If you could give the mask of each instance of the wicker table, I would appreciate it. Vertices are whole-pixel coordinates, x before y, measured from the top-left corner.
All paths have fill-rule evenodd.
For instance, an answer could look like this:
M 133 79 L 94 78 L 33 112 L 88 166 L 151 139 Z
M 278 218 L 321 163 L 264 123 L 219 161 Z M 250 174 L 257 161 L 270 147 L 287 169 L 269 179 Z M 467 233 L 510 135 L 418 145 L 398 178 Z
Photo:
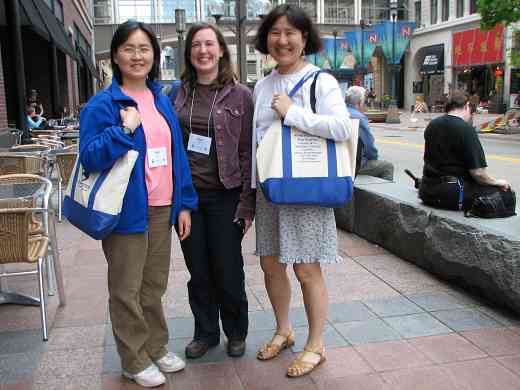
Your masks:
M 0 208 L 19 208 L 34 207 L 39 203 L 39 199 L 43 194 L 44 185 L 37 183 L 17 183 L 3 184 L 0 184 Z M 40 306 L 39 299 L 29 296 L 10 292 L 5 290 L 6 286 L 2 286 L 2 278 L 0 278 L 0 304 L 14 304 Z M 0 275 L 3 271 L 3 267 L 0 263 Z

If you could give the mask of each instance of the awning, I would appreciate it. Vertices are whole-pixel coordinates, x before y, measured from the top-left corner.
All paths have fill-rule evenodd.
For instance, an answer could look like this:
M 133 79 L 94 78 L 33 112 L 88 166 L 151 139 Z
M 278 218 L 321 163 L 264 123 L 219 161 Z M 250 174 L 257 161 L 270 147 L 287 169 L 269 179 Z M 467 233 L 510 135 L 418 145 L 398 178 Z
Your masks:
M 21 0 L 22 7 L 32 23 L 32 28 L 36 30 L 38 34 L 48 41 L 52 41 L 61 51 L 75 59 L 77 58 L 74 48 L 63 26 L 48 7 L 42 0 Z M 42 24 L 47 34 L 42 34 Z
M 79 56 L 85 64 L 92 76 L 96 78 L 96 79 L 100 79 L 95 64 L 93 64 L 92 60 L 85 51 L 80 46 L 78 49 Z
M 494 29 L 487 31 L 481 31 L 479 28 L 453 33 L 453 57 L 452 66 L 458 66 L 480 65 L 500 63 L 504 63 L 504 52 L 503 48 L 504 40 L 504 25 L 498 24 Z
M 425 53 L 423 61 L 421 67 L 420 73 L 428 75 L 435 74 L 444 73 L 444 45 L 440 44 L 423 48 L 423 52 Z

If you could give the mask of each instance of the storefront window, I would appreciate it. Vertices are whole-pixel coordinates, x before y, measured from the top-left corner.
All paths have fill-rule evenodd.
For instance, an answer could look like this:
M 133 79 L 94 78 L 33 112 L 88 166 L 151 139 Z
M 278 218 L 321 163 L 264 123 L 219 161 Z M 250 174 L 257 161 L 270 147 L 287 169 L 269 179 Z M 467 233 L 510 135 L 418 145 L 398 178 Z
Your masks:
M 464 0 L 457 0 L 456 13 L 457 18 L 460 18 L 464 16 Z
M 431 0 L 430 4 L 431 6 L 431 11 L 430 9 L 431 17 L 430 24 L 432 25 L 437 24 L 438 18 L 438 0 Z
M 449 17 L 449 0 L 442 0 L 442 20 L 443 22 L 448 21 Z
M 317 9 L 316 5 L 317 1 L 315 0 L 286 0 L 285 3 L 297 6 L 305 10 L 308 15 L 315 21 L 316 21 L 317 15 Z
M 421 1 L 416 1 L 414 5 L 415 5 L 415 20 L 417 28 L 421 28 L 422 26 L 421 11 L 422 13 L 421 6 Z
M 478 13 L 477 12 L 477 0 L 470 0 L 470 14 Z
M 354 14 L 355 10 L 354 5 L 354 0 L 325 0 L 324 3 L 325 9 L 324 22 L 332 24 L 345 24 L 343 23 L 351 24 L 355 24 L 355 18 Z

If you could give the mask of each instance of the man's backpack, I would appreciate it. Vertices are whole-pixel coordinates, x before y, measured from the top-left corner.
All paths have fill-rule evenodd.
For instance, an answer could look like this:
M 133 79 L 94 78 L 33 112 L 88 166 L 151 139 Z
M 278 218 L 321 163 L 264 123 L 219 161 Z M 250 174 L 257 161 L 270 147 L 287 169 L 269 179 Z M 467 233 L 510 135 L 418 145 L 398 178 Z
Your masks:
M 507 191 L 497 191 L 490 194 L 484 194 L 477 197 L 473 200 L 472 204 L 465 209 L 465 216 L 468 217 L 493 218 L 503 218 L 516 215 L 515 208 L 516 210 L 516 194 L 512 189 Z

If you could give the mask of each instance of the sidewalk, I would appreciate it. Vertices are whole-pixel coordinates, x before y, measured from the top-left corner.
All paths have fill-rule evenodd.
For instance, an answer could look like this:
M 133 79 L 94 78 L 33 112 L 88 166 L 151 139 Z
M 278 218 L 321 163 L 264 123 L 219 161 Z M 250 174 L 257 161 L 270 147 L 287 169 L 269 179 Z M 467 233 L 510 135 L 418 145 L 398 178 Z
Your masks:
M 273 333 L 274 321 L 258 261 L 254 254 L 254 235 L 251 231 L 244 240 L 247 286 L 250 308 L 250 330 L 246 356 L 237 360 L 227 357 L 223 343 L 199 360 L 189 362 L 184 372 L 167 375 L 168 383 L 159 389 L 206 390 L 282 390 L 346 389 L 351 390 L 493 390 L 520 390 L 520 320 L 510 313 L 499 311 L 476 298 L 441 281 L 411 264 L 356 236 L 338 231 L 343 263 L 324 267 L 331 303 L 325 334 L 328 361 L 309 376 L 297 379 L 285 378 L 285 371 L 295 353 L 302 349 L 306 333 L 306 324 L 301 294 L 292 270 L 290 274 L 293 286 L 292 314 L 297 337 L 297 346 L 273 361 L 261 362 L 255 359 L 255 352 Z M 0 390 L 45 389 L 95 390 L 102 389 L 140 389 L 120 376 L 120 368 L 107 313 L 106 265 L 99 243 L 88 238 L 64 221 L 57 228 L 68 301 L 67 307 L 57 309 L 57 297 L 51 297 L 49 313 L 51 329 L 49 342 L 41 342 L 39 308 L 7 305 L 0 305 Z M 170 348 L 183 356 L 183 349 L 191 339 L 193 324 L 188 303 L 186 284 L 188 276 L 178 244 L 174 245 L 168 292 L 164 302 L 170 326 Z M 9 280 L 20 290 L 36 292 L 36 281 Z

